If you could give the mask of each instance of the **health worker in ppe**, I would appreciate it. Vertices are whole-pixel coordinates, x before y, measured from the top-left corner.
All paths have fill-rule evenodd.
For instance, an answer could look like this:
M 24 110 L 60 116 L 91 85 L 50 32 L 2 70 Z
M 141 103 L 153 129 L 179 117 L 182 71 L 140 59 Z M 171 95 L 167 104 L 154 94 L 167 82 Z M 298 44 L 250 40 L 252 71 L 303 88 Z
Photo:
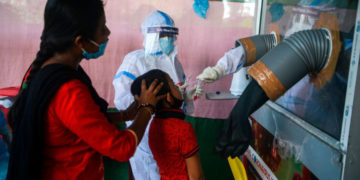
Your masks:
M 187 85 L 185 81 L 186 77 L 182 66 L 180 62 L 177 58 L 177 48 L 174 44 L 178 30 L 175 26 L 173 19 L 168 15 L 161 11 L 156 11 L 147 16 L 147 17 L 140 27 L 145 38 L 143 43 L 144 49 L 135 50 L 126 55 L 113 80 L 113 85 L 115 89 L 115 96 L 114 103 L 118 110 L 126 109 L 134 100 L 134 99 L 130 91 L 131 84 L 137 77 L 153 69 L 159 69 L 167 73 L 178 86 L 184 98 L 184 103 L 182 108 L 186 114 L 191 114 L 194 109 L 193 101 L 195 96 L 200 97 L 203 92 L 203 88 L 197 85 L 191 89 L 186 89 Z M 160 179 L 158 168 L 152 154 L 148 144 L 148 126 L 142 140 L 138 146 L 135 154 L 130 160 L 132 171 L 135 179 Z M 132 121 L 128 121 L 127 126 L 131 125 Z
M 249 78 L 239 78 L 234 80 L 233 81 L 232 88 L 241 94 L 242 94 L 227 119 L 223 130 L 218 139 L 218 142 L 215 147 L 215 151 L 221 154 L 226 158 L 230 155 L 233 157 L 243 154 L 253 139 L 253 135 L 248 117 L 253 111 L 261 106 L 267 99 L 262 90 L 255 81 Z M 237 47 L 225 53 L 225 55 L 219 60 L 215 66 L 205 68 L 201 74 L 197 78 L 197 79 L 207 83 L 212 83 L 227 75 L 237 72 L 242 73 L 240 72 L 246 73 L 246 69 L 240 70 L 242 67 L 246 67 L 253 64 L 273 48 L 275 47 L 280 39 L 274 32 L 270 34 L 259 35 L 243 38 L 236 41 Z

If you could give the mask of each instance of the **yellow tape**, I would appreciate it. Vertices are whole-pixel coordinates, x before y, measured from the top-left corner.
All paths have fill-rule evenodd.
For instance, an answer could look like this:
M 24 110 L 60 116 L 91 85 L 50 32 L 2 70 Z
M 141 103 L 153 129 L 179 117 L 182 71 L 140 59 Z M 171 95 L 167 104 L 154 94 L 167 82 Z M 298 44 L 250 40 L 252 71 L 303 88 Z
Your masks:
M 248 74 L 254 79 L 255 79 L 265 92 L 267 96 L 268 96 L 270 100 L 274 101 L 286 92 L 286 88 L 284 86 L 276 76 L 264 63 L 259 60 L 253 65 L 252 65 L 248 71 Z
M 244 66 L 248 66 L 253 64 L 256 60 L 256 49 L 254 44 L 250 38 L 242 38 L 244 39 L 240 39 L 240 41 L 244 47 L 246 52 L 246 65 Z

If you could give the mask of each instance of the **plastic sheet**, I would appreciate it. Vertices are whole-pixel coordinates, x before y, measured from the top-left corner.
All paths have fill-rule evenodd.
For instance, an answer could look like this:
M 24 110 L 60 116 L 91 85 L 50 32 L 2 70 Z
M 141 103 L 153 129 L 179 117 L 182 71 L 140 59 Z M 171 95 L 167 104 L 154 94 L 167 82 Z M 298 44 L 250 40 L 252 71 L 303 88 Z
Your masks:
M 286 140 L 282 138 L 281 137 L 281 136 L 276 133 L 274 139 L 273 143 L 273 147 L 277 149 L 277 152 L 278 154 L 282 159 L 293 158 L 297 161 L 299 161 L 301 157 L 302 147 L 301 145 L 294 144 L 292 141 Z
M 206 19 L 206 14 L 209 7 L 209 3 L 208 0 L 194 0 L 193 9 L 196 14 L 202 18 Z
M 334 137 L 339 138 L 340 136 L 342 120 L 343 110 L 345 98 L 346 84 L 341 78 L 340 74 L 335 74 L 331 81 L 327 84 L 320 90 L 316 90 L 314 84 L 309 83 L 309 76 L 307 76 L 299 82 L 288 91 L 280 98 L 276 102 L 303 118 L 311 124 L 319 128 Z
M 272 114 L 273 118 L 274 118 L 275 130 L 273 142 L 273 147 L 277 149 L 277 152 L 278 154 L 282 159 L 293 158 L 296 160 L 294 161 L 299 161 L 301 159 L 302 153 L 302 148 L 304 143 L 306 143 L 307 139 L 307 137 L 306 137 L 299 142 L 295 142 L 290 140 L 287 138 L 287 134 L 284 134 L 284 131 L 280 131 L 278 125 L 277 119 L 276 119 L 274 114 Z

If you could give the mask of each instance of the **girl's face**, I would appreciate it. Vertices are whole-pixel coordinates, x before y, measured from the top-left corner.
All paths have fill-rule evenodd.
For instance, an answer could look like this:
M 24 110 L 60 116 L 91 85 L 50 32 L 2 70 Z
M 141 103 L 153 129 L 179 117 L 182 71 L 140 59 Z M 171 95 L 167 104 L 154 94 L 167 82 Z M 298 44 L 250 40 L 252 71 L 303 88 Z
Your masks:
M 99 45 L 107 41 L 109 36 L 111 32 L 110 31 L 106 25 L 106 22 L 105 15 L 101 17 L 100 20 L 99 24 L 95 32 L 93 39 L 90 39 L 95 42 Z M 84 48 L 87 52 L 93 53 L 98 51 L 99 49 L 99 47 L 92 43 L 88 40 L 85 40 L 83 44 Z

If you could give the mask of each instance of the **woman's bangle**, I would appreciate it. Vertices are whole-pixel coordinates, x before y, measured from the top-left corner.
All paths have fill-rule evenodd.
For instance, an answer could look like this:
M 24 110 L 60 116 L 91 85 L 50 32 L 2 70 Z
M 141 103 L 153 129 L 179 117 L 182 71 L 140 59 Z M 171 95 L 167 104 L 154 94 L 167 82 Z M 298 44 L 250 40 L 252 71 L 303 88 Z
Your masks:
M 151 114 L 149 115 L 152 116 L 153 112 L 150 107 L 140 107 L 140 109 L 143 109 Z
M 138 109 L 138 110 L 142 108 L 145 108 L 149 110 L 149 111 L 152 115 L 155 111 L 155 107 L 152 105 L 147 103 L 145 104 L 139 104 Z M 151 108 L 149 109 L 147 108 Z

